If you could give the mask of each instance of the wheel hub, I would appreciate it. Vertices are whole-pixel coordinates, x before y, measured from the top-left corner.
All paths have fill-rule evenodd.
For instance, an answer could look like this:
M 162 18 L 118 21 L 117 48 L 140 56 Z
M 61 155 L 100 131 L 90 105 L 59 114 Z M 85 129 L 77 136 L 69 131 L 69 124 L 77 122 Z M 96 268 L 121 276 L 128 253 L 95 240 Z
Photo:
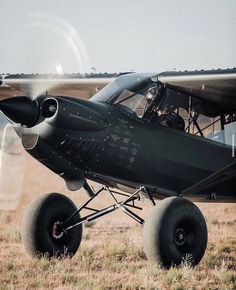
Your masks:
M 186 233 L 184 229 L 180 228 L 179 228 L 175 231 L 174 238 L 175 244 L 179 246 L 183 246 L 185 244 L 186 240 Z
M 53 225 L 52 231 L 52 235 L 54 239 L 60 239 L 63 235 L 64 233 L 61 228 L 61 223 L 59 222 L 55 222 Z

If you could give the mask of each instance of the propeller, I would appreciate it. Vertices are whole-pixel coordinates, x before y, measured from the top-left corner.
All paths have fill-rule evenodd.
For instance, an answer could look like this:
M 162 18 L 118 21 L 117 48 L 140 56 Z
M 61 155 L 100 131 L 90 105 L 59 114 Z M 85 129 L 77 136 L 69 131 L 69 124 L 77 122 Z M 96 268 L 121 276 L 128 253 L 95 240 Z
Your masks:
M 12 124 L 7 124 L 4 129 L 2 138 L 0 156 L 0 209 L 5 210 L 15 210 L 18 204 L 20 196 L 22 192 L 24 175 L 25 160 L 21 143 L 21 139 L 16 133 Z
M 20 197 L 22 193 L 24 176 L 25 162 L 25 157 L 23 151 L 22 142 L 21 138 L 17 134 L 21 126 L 28 127 L 33 127 L 39 117 L 39 107 L 37 99 L 32 97 L 21 96 L 17 97 L 12 97 L 0 101 L 0 114 L 3 113 L 11 123 L 6 124 L 3 130 L 2 141 L 0 138 L 0 210 L 16 210 Z M 1 118 L 0 120 L 0 126 L 1 124 Z
M 0 114 L 3 113 L 11 123 L 6 125 L 3 131 L 0 154 L 0 209 L 12 210 L 16 208 L 20 196 L 22 191 L 24 166 L 25 164 L 23 150 L 21 143 L 21 138 L 17 135 L 15 131 L 19 132 L 20 126 L 28 127 L 32 127 L 36 124 L 39 114 L 39 104 L 37 98 L 55 87 L 58 87 L 63 79 L 64 69 L 71 68 L 78 73 L 84 74 L 88 72 L 90 66 L 87 53 L 84 45 L 77 31 L 73 26 L 63 19 L 54 15 L 45 13 L 32 14 L 25 28 L 28 35 L 28 40 L 24 41 L 24 47 L 22 47 L 26 53 L 27 57 L 23 64 L 29 64 L 32 68 L 29 70 L 45 74 L 52 73 L 54 74 L 42 76 L 36 74 L 33 78 L 13 79 L 5 77 L 3 83 L 10 86 L 16 84 L 17 89 L 19 89 L 23 96 L 9 98 L 4 100 L 0 101 Z M 37 65 L 32 67 L 32 62 Z

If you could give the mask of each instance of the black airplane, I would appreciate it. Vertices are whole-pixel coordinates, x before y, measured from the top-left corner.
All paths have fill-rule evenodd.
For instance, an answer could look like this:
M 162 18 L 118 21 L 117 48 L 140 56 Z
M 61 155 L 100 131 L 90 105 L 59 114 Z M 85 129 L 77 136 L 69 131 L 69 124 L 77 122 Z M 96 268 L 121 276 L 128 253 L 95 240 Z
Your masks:
M 203 257 L 207 243 L 207 227 L 203 215 L 192 201 L 207 202 L 236 202 L 236 164 L 235 153 L 236 115 L 236 68 L 228 70 L 169 72 L 150 74 L 127 73 L 116 78 L 93 97 L 87 100 L 66 96 L 41 95 L 36 98 L 21 96 L 10 98 L 0 101 L 0 109 L 14 125 L 14 129 L 21 138 L 25 151 L 65 180 L 69 190 L 78 190 L 83 187 L 90 197 L 78 207 L 67 197 L 58 193 L 47 194 L 32 202 L 26 210 L 22 221 L 21 234 L 23 243 L 28 253 L 33 256 L 47 255 L 51 257 L 59 257 L 66 254 L 73 257 L 79 247 L 82 236 L 82 225 L 109 213 L 119 209 L 139 223 L 143 224 L 144 242 L 144 250 L 148 258 L 168 268 L 173 265 L 180 265 L 186 257 L 192 266 L 197 265 Z M 111 195 L 115 202 L 111 206 L 101 209 L 92 208 L 89 203 L 103 191 Z M 136 213 L 141 207 L 136 204 L 144 196 L 150 200 L 153 207 L 145 221 Z M 95 192 L 88 181 L 94 181 L 101 184 L 101 188 Z M 90 214 L 81 215 L 85 209 L 90 210 Z

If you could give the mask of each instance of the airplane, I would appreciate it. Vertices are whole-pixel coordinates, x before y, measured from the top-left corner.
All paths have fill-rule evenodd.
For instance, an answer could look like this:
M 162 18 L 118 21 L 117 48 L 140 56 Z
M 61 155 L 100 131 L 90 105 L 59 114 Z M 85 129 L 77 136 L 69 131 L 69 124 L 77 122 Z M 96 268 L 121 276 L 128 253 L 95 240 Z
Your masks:
M 0 101 L 0 109 L 7 117 L 22 140 L 23 148 L 38 161 L 64 179 L 69 190 L 76 191 L 82 188 L 88 193 L 88 199 L 78 207 L 67 197 L 59 193 L 46 194 L 32 202 L 25 211 L 21 226 L 21 238 L 27 252 L 33 256 L 61 257 L 65 254 L 72 257 L 80 246 L 82 235 L 82 225 L 119 209 L 143 226 L 143 236 L 144 250 L 148 259 L 167 268 L 180 265 L 187 257 L 191 266 L 197 266 L 204 255 L 207 244 L 207 226 L 203 215 L 194 202 L 236 202 L 236 164 L 235 153 L 236 117 L 236 68 L 231 69 L 198 71 L 172 71 L 155 74 L 141 73 L 126 73 L 114 78 L 110 83 L 98 92 L 89 100 L 68 96 L 41 94 L 37 97 L 30 95 L 7 98 Z M 114 200 L 114 204 L 100 209 L 91 207 L 90 203 L 102 193 L 107 192 Z M 142 208 L 136 204 L 144 198 L 149 199 L 153 207 L 144 221 L 136 212 Z M 96 192 L 89 183 L 92 180 L 102 185 Z M 85 210 L 89 210 L 90 214 L 83 214 Z

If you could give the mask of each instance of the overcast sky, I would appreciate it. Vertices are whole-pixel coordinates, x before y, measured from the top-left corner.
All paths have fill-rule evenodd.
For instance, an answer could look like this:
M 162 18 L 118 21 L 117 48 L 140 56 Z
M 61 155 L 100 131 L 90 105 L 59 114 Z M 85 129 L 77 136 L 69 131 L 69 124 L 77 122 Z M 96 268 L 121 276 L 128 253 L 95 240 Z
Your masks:
M 91 67 L 98 72 L 142 71 L 148 72 L 169 70 L 226 68 L 236 66 L 236 0 L 230 0 L 166 0 L 121 0 L 117 1 L 107 0 L 87 1 L 75 0 L 0 0 L 0 73 L 61 72 L 77 72 L 91 71 Z

